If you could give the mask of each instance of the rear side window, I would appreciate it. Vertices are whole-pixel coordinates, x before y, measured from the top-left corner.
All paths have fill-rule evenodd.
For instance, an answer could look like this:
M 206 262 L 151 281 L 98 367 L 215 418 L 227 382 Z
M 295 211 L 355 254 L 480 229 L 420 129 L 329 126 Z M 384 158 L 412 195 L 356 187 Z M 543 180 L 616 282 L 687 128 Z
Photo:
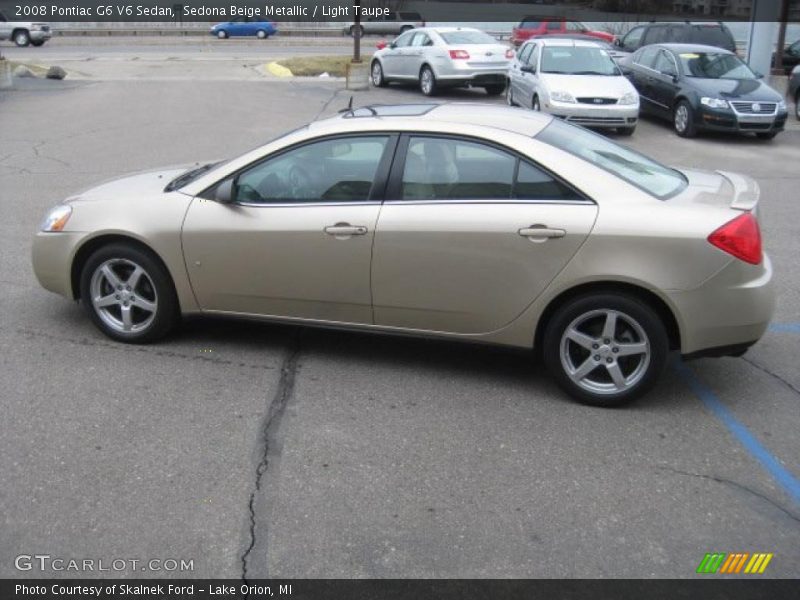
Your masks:
M 669 36 L 670 27 L 666 26 L 653 26 L 648 29 L 645 38 L 645 44 L 656 44 L 670 41 Z
M 692 27 L 691 34 L 689 42 L 697 44 L 709 45 L 726 49 L 732 51 L 736 50 L 735 42 L 730 32 L 725 28 L 718 26 L 697 25 Z
M 409 142 L 402 181 L 401 200 L 495 200 L 512 199 L 535 200 L 578 200 L 583 199 L 579 194 L 538 167 L 518 159 L 515 155 L 482 143 L 465 140 L 413 136 Z
M 639 51 L 634 61 L 635 63 L 648 68 L 654 68 L 656 59 L 659 53 L 658 48 L 652 47 L 645 47 Z

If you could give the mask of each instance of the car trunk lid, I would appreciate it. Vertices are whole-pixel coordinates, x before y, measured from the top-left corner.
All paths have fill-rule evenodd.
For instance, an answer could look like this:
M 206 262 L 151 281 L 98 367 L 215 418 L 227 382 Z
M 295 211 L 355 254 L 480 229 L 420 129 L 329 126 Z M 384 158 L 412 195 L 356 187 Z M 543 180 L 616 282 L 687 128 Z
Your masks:
M 692 169 L 679 169 L 687 178 L 689 184 L 686 189 L 671 200 L 679 203 L 703 205 L 716 208 L 756 212 L 760 194 L 759 184 L 751 178 L 740 174 L 724 171 L 707 171 Z

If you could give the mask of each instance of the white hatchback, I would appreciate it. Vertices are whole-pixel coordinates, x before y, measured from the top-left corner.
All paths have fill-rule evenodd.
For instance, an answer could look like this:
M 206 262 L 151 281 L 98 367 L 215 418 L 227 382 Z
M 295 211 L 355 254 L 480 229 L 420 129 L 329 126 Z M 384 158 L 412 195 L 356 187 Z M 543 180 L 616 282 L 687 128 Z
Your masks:
M 509 70 L 509 84 L 507 90 L 507 103 L 546 112 L 571 122 L 591 127 L 616 128 L 620 134 L 629 135 L 634 132 L 639 116 L 639 95 L 631 82 L 627 79 L 606 50 L 595 42 L 553 38 L 532 40 L 522 45 L 516 55 Z

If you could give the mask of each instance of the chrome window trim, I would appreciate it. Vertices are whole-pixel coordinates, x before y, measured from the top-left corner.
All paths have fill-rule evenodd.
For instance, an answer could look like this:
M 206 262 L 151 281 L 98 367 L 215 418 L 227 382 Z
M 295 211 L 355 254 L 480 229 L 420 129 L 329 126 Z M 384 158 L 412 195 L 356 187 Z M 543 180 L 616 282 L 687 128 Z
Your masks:
M 230 203 L 234 206 L 242 206 L 262 208 L 266 208 L 279 207 L 283 208 L 292 207 L 320 207 L 343 206 L 380 206 L 383 202 L 374 200 L 367 201 L 331 202 L 319 201 L 305 202 L 301 201 L 295 202 L 265 203 L 239 202 Z M 209 202 L 214 200 L 205 200 Z
M 444 199 L 431 199 L 427 200 L 388 200 L 383 203 L 387 205 L 418 205 L 441 204 L 490 204 L 494 205 L 501 204 L 553 204 L 576 205 L 586 205 L 593 206 L 597 204 L 590 200 L 549 200 L 543 199 L 539 200 L 527 199 Z

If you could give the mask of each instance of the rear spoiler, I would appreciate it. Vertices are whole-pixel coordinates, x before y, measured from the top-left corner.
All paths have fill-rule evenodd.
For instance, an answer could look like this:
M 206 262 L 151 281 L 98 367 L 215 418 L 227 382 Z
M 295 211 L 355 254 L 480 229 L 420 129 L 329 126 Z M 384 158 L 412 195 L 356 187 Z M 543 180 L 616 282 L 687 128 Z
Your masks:
M 760 188 L 758 184 L 754 179 L 735 173 L 717 170 L 717 172 L 730 182 L 734 189 L 734 196 L 732 201 L 730 207 L 737 210 L 748 211 L 754 211 L 758 203 L 760 195 Z

